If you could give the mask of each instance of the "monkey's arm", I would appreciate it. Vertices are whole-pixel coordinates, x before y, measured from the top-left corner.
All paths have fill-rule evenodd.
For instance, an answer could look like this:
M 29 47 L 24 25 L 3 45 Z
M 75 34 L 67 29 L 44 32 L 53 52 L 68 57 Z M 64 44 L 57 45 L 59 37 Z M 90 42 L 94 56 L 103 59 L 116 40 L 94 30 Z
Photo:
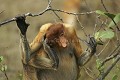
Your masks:
M 97 44 L 94 38 L 95 37 L 90 37 L 88 44 L 90 48 L 90 50 L 84 51 L 83 51 L 81 46 L 80 43 L 79 38 L 78 38 L 76 33 L 74 29 L 72 29 L 71 33 L 70 31 L 71 35 L 70 33 L 71 37 L 72 35 L 71 40 L 74 42 L 72 43 L 75 51 L 74 52 L 75 55 L 77 59 L 76 59 L 79 66 L 83 66 L 84 65 L 89 61 L 96 51 L 96 48 Z
M 95 37 L 90 37 L 90 39 L 88 45 L 90 48 L 90 50 L 84 51 L 78 59 L 78 64 L 81 66 L 85 65 L 91 58 L 94 54 L 96 52 L 96 48 L 97 44 L 94 38 Z
M 34 50 L 30 47 L 26 37 L 26 32 L 29 25 L 29 23 L 28 25 L 25 21 L 25 17 L 23 16 L 19 16 L 15 18 L 18 20 L 16 20 L 18 28 L 20 29 L 21 35 L 20 34 L 21 38 L 21 42 L 22 46 L 21 44 L 22 50 L 21 49 L 22 53 L 22 59 L 24 64 L 28 64 L 34 66 L 32 67 L 36 67 L 37 64 L 38 65 L 40 66 L 37 66 L 37 68 L 45 67 L 46 69 L 46 66 L 43 64 L 49 65 L 47 67 L 52 67 L 50 68 L 54 67 L 54 63 L 53 65 L 52 62 L 55 63 L 57 63 L 53 61 L 55 61 L 56 57 L 54 54 L 54 53 L 49 46 L 45 44 L 45 46 L 44 43 L 46 42 L 43 42 L 43 44 L 38 43 L 40 44 L 38 45 L 37 43 L 37 48 L 40 49 L 41 49 L 40 47 L 44 45 L 45 49 L 46 53 L 49 55 L 49 59 L 48 57 L 41 56 L 37 56 L 38 59 L 35 59 L 33 58 L 37 58 L 36 57 L 32 57 L 32 55 L 37 54 L 36 51 L 38 49 Z M 32 59 L 36 60 L 33 62 L 30 60 L 34 60 Z M 44 49 L 41 50 L 45 51 L 44 50 Z M 40 35 L 39 37 L 41 37 Z M 54 57 L 55 59 L 53 59 Z
M 39 55 L 39 51 L 35 57 L 33 53 L 33 58 L 31 59 L 29 63 L 31 63 L 29 64 L 37 68 L 48 69 L 57 69 L 59 62 L 59 60 L 55 50 L 49 46 L 46 42 L 46 38 L 43 42 L 43 44 L 41 49 L 40 51 L 39 49 L 40 53 Z M 47 54 L 47 55 L 46 56 L 46 54 Z M 48 59 L 48 57 L 49 57 L 49 58 Z
M 86 64 L 91 58 L 95 53 L 96 52 L 96 48 L 97 44 L 94 38 L 95 37 L 88 37 L 90 38 L 88 43 L 87 43 L 89 47 L 89 49 L 85 51 L 83 51 L 81 55 L 78 57 L 77 58 L 78 65 L 82 66 Z
M 27 64 L 29 62 L 30 58 L 31 50 L 28 42 L 26 36 L 26 32 L 29 25 L 29 24 L 26 23 L 25 20 L 24 16 L 20 16 L 16 17 L 16 19 L 17 25 L 21 33 L 20 32 L 21 42 L 21 47 L 22 51 L 21 49 L 22 53 L 22 57 L 23 63 Z

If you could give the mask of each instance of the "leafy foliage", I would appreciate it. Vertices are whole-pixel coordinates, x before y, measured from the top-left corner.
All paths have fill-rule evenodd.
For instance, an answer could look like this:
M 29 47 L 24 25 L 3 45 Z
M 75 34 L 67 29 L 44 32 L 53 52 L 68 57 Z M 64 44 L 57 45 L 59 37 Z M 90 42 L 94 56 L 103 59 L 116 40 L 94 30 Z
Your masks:
M 112 39 L 114 36 L 114 32 L 111 30 L 109 29 L 105 31 L 100 31 L 95 33 L 95 38 L 98 42 L 99 38 L 101 40 L 108 39 Z
M 5 59 L 4 58 L 3 56 L 0 56 L 0 70 L 3 72 L 7 70 L 7 65 L 6 65 L 1 62 Z
M 104 70 L 104 66 L 101 66 L 101 60 L 99 59 L 96 60 L 96 65 L 97 69 L 101 72 Z
M 4 56 L 0 56 L 0 64 L 2 62 L 4 58 L 2 57 Z
M 115 23 L 117 23 L 120 22 L 120 13 L 117 14 L 112 14 L 112 13 L 105 12 L 100 10 L 96 10 L 96 13 L 100 15 L 106 16 L 113 20 L 109 23 L 108 27 L 112 27 L 115 26 Z M 116 22 L 114 23 L 114 22 Z M 113 22 L 114 21 L 114 22 Z
M 96 10 L 96 13 L 100 15 L 107 16 L 112 19 L 117 15 L 106 12 L 100 10 Z
M 113 19 L 115 22 L 116 23 L 120 22 L 120 13 L 118 14 L 116 14 L 116 15 Z M 115 26 L 114 22 L 112 20 L 109 25 L 108 26 L 108 27 L 112 27 Z
M 112 79 L 113 80 L 117 80 L 118 77 L 119 76 L 115 74 Z
M 108 25 L 109 26 L 104 28 L 107 30 L 101 30 L 95 33 L 95 39 L 99 42 L 97 43 L 101 43 L 102 40 L 103 42 L 107 40 L 105 39 L 112 39 L 113 38 L 115 34 L 113 30 L 109 29 L 114 27 L 112 26 L 115 26 L 115 22 L 117 24 L 119 21 L 120 23 L 120 13 L 116 14 L 108 13 L 110 12 L 105 12 L 100 10 L 96 10 L 96 13 L 103 16 L 109 17 L 111 20 Z
M 117 73 L 113 75 L 112 80 L 118 80 L 118 76 L 120 73 L 120 68 L 118 67 L 117 69 L 119 70 L 116 72 Z

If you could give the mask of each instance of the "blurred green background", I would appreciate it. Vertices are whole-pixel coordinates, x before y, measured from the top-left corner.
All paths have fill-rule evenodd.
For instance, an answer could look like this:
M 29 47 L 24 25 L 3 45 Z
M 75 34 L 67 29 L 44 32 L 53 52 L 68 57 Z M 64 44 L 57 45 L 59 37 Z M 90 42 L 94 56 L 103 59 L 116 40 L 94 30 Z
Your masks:
M 9 78 L 9 80 L 18 80 L 17 76 L 18 76 L 19 73 L 22 73 L 22 68 L 20 52 L 19 43 L 20 39 L 18 27 L 17 29 L 15 22 L 13 22 L 8 24 L 1 26 L 0 29 L 0 57 L 1 55 L 5 57 L 4 63 L 7 64 L 8 67 L 7 74 Z M 1 14 L 0 15 L 0 22 L 4 21 L 5 20 L 9 19 L 19 14 L 23 14 L 29 12 L 33 13 L 37 13 L 45 9 L 48 3 L 47 0 L 0 0 L 0 12 L 3 11 L 5 11 Z M 38 32 L 41 25 L 46 23 L 59 21 L 59 20 L 52 12 L 48 12 L 38 17 L 33 17 L 35 18 L 29 17 L 27 18 L 27 22 L 30 23 L 29 29 L 28 30 L 27 35 L 29 42 L 32 42 L 35 36 Z M 87 4 L 87 6 L 84 0 L 82 0 L 81 3 L 80 12 L 92 11 L 97 10 L 104 10 L 104 9 L 100 1 L 101 0 L 86 0 Z M 93 30 L 95 23 L 96 16 L 94 15 L 82 15 L 78 17 L 80 18 L 80 20 L 85 28 L 85 29 L 89 35 L 90 34 L 94 31 Z M 109 11 L 109 12 L 114 13 L 119 13 L 120 11 L 120 0 L 104 0 L 106 7 Z M 63 4 L 63 0 L 52 0 L 52 4 L 53 8 L 58 9 L 64 9 Z M 81 80 L 90 80 L 92 79 L 86 76 L 88 76 L 83 69 L 82 71 Z M 1 71 L 0 73 L 0 80 L 5 80 L 5 77 L 3 73 Z M 106 56 L 110 49 L 108 46 L 108 49 L 104 52 Z M 89 66 L 90 70 L 91 69 L 97 68 L 94 66 Z M 111 80 L 111 76 L 109 75 L 106 80 Z M 58 13 L 58 15 L 62 17 L 63 14 L 62 13 Z M 91 61 L 88 65 L 92 63 L 95 61 Z M 82 35 L 84 34 L 79 34 Z M 114 71 L 113 72 L 114 74 Z M 111 74 L 112 76 L 112 73 Z

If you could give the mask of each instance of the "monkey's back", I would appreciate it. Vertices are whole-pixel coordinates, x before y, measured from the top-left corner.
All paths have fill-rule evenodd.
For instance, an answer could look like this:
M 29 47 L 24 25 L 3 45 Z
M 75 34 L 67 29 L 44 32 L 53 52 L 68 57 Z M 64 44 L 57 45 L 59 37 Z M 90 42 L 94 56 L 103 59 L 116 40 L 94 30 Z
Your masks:
M 62 48 L 62 52 L 61 50 L 57 51 L 60 53 L 57 53 L 59 57 L 59 65 L 57 70 L 43 69 L 39 69 L 37 73 L 38 80 L 76 80 L 78 75 L 78 71 L 79 73 L 78 69 L 75 56 L 73 52 L 72 51 L 74 50 L 69 51 L 71 50 L 67 48 L 63 49 Z

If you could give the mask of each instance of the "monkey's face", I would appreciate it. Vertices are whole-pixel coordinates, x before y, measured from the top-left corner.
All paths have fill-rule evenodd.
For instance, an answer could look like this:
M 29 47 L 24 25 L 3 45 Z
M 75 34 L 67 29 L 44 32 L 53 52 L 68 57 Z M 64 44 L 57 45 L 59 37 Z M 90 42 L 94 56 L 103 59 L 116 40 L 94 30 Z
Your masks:
M 54 24 L 56 25 L 52 25 L 48 30 L 46 33 L 47 44 L 48 44 L 52 47 L 56 46 L 65 47 L 67 46 L 67 41 L 68 43 L 66 36 L 65 38 L 64 28 L 62 24 Z

